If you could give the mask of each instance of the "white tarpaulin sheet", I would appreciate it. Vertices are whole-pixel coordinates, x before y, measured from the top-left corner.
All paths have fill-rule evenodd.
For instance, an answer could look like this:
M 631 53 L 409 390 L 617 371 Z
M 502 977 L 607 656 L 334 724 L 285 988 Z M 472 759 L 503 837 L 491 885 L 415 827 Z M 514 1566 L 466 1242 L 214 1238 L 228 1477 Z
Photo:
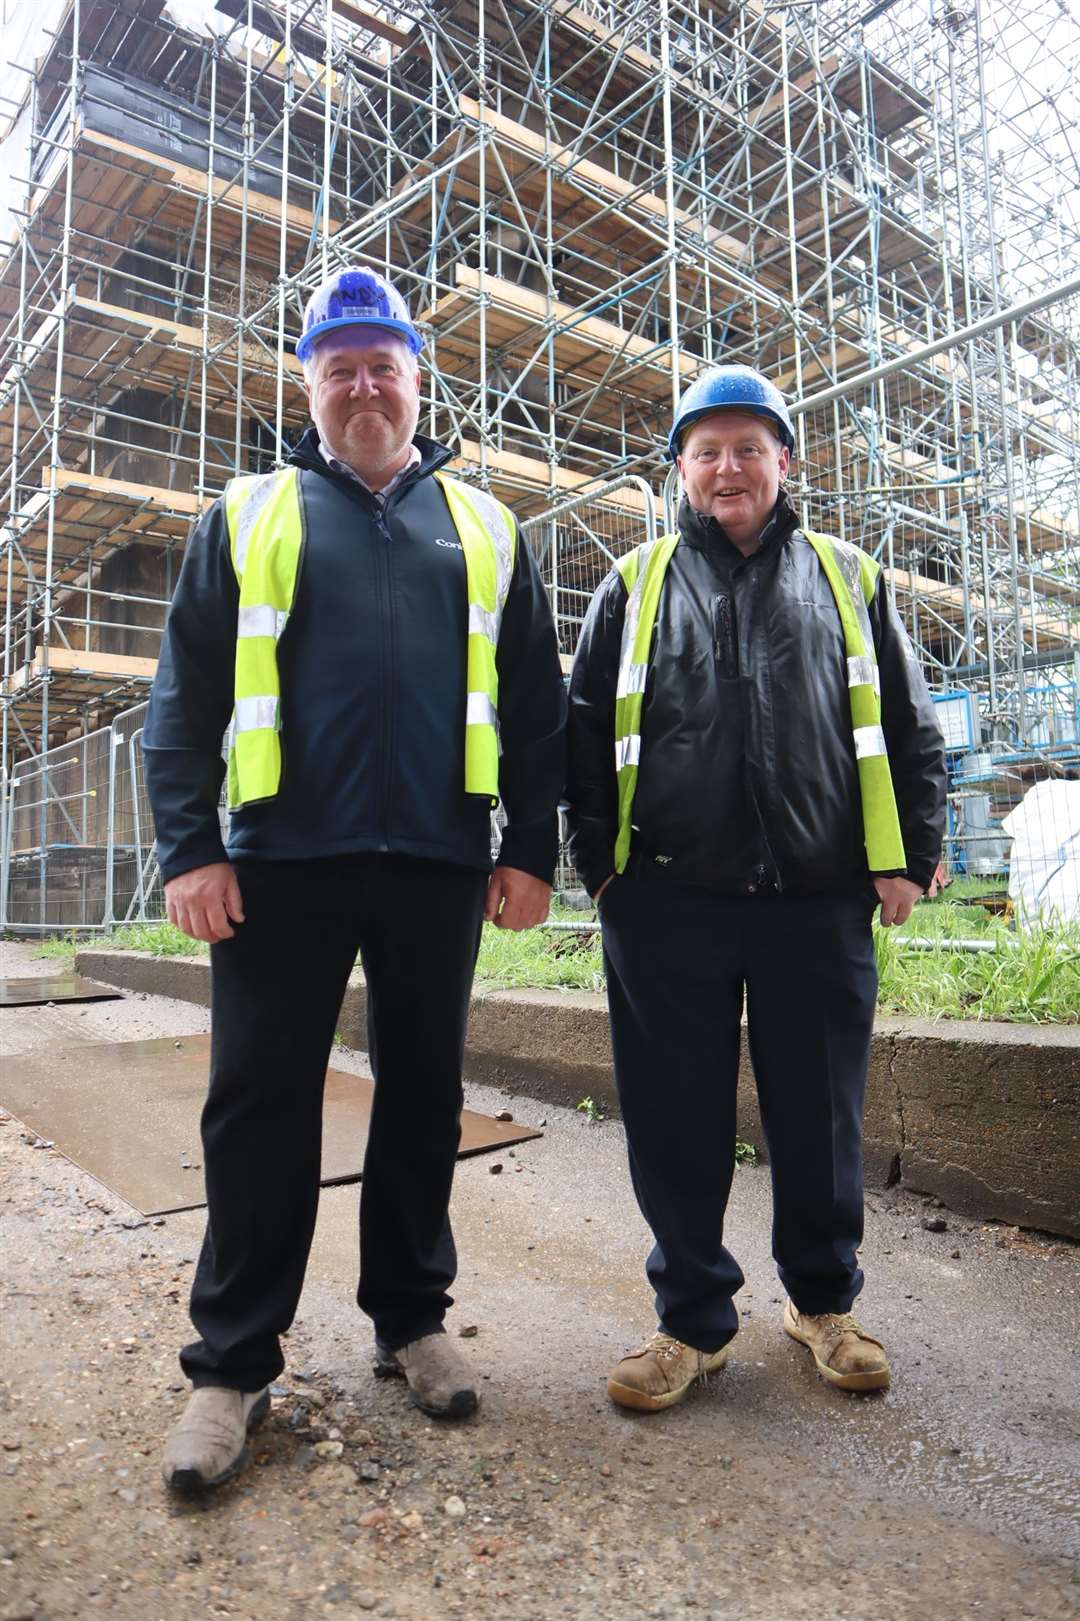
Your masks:
M 1023 927 L 1080 922 L 1080 781 L 1045 780 L 1034 785 L 1001 824 L 1013 842 L 1010 864 L 1009 891 L 1018 920 Z

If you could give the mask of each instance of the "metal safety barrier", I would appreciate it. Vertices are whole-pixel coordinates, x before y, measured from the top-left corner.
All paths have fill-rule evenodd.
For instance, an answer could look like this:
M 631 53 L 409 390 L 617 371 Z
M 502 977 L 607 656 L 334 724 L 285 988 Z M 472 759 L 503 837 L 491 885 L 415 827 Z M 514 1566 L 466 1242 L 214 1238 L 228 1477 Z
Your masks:
M 116 717 L 110 724 L 19 763 L 0 785 L 0 928 L 19 933 L 42 933 L 107 931 L 118 923 L 162 920 L 165 910 L 156 856 L 152 814 L 146 790 L 141 742 L 146 702 Z

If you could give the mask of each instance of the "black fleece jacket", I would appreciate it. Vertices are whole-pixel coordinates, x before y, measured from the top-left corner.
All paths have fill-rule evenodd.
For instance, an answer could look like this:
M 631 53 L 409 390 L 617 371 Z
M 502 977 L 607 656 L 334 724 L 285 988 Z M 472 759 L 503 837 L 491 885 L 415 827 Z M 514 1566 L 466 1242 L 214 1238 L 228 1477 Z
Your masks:
M 680 537 L 665 578 L 644 696 L 641 757 L 634 804 L 632 851 L 660 875 L 733 893 L 756 893 L 765 886 L 805 892 L 866 885 L 871 877 L 866 856 L 842 627 L 830 586 L 783 493 L 756 552 L 744 559 L 714 520 L 700 517 L 684 498 L 678 520 Z M 590 893 L 612 872 L 617 822 L 614 728 L 615 691 L 627 593 L 620 575 L 613 569 L 593 598 L 580 639 L 570 686 L 570 853 Z M 881 575 L 869 612 L 881 678 L 882 718 L 906 855 L 906 877 L 926 888 L 939 859 L 944 831 L 946 778 L 943 743 L 931 700 Z
M 223 773 L 222 738 L 232 710 L 238 597 L 222 503 L 216 501 L 192 532 L 170 611 L 144 734 L 146 773 L 164 879 L 224 858 L 280 861 L 390 851 L 487 870 L 491 868 L 489 802 L 464 793 L 467 603 L 464 558 L 442 491 L 431 473 L 451 459 L 449 450 L 417 435 L 422 462 L 381 505 L 364 487 L 328 468 L 311 429 L 289 459 L 298 468 L 305 545 L 295 607 L 279 643 L 284 769 L 278 796 L 231 815 L 225 853 L 217 809 Z M 557 806 L 564 779 L 565 696 L 549 605 L 530 549 L 520 536 L 497 652 L 501 730 L 500 790 L 508 820 L 498 861 L 551 881 L 557 852 Z

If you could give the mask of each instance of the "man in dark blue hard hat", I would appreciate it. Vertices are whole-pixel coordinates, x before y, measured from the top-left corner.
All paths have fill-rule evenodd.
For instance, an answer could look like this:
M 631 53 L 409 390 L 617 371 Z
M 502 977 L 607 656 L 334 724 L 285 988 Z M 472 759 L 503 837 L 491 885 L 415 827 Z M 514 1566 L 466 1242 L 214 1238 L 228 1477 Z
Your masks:
M 944 834 L 945 756 L 931 701 L 876 562 L 853 546 L 803 529 L 782 487 L 796 443 L 790 413 L 777 388 L 748 366 L 721 366 L 703 375 L 684 395 L 668 444 L 684 485 L 677 530 L 622 558 L 596 592 L 582 631 L 570 689 L 570 820 L 573 860 L 600 908 L 616 1073 L 635 1194 L 656 1241 L 646 1265 L 656 1296 L 659 1331 L 610 1372 L 608 1394 L 622 1406 L 656 1412 L 684 1398 L 696 1378 L 722 1366 L 739 1323 L 733 1298 L 745 1279 L 722 1236 L 734 1165 L 736 1083 L 744 1002 L 774 1192 L 773 1252 L 788 1296 L 782 1326 L 812 1352 L 818 1372 L 843 1390 L 880 1390 L 890 1381 L 885 1350 L 850 1313 L 864 1280 L 857 1258 L 863 1227 L 862 1112 L 877 983 L 870 917 L 879 905 L 882 925 L 902 923 L 933 878 Z
M 193 531 L 171 608 L 143 742 L 168 915 L 187 935 L 211 943 L 213 1035 L 209 1094 L 202 1122 L 209 1222 L 190 1296 L 195 1338 L 180 1355 L 194 1392 L 165 1445 L 163 1477 L 174 1490 L 214 1488 L 241 1467 L 248 1432 L 265 1415 L 303 1283 L 319 1198 L 323 1082 L 345 987 L 359 951 L 365 972 L 374 1092 L 361 1191 L 359 1306 L 374 1323 L 377 1373 L 405 1378 L 415 1405 L 439 1419 L 465 1419 L 478 1408 L 474 1377 L 443 1326 L 457 1264 L 448 1208 L 460 1130 L 463 1049 L 472 978 L 483 920 L 517 931 L 546 917 L 557 848 L 557 806 L 563 785 L 565 698 L 551 613 L 538 570 L 511 512 L 487 492 L 447 474 L 451 451 L 418 433 L 421 337 L 398 290 L 371 265 L 338 270 L 311 293 L 297 347 L 314 426 L 275 473 L 235 476 Z M 500 799 L 508 818 L 493 872 L 491 810 Z M 231 818 L 224 845 L 217 807 L 224 775 Z

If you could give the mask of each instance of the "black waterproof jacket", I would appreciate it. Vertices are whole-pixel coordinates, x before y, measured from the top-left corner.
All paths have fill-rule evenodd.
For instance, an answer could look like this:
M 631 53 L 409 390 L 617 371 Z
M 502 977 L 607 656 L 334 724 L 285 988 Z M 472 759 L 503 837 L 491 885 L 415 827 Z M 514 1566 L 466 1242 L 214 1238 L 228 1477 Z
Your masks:
M 491 868 L 489 803 L 464 793 L 467 604 L 464 556 L 434 472 L 451 458 L 448 450 L 417 435 L 422 461 L 381 506 L 364 487 L 328 468 L 311 429 L 289 460 L 298 467 L 305 540 L 296 603 L 279 643 L 284 769 L 279 795 L 231 815 L 227 842 L 229 858 L 276 861 L 393 851 L 487 870 Z M 164 879 L 225 857 L 217 808 L 223 774 L 222 739 L 232 711 L 238 595 L 221 500 L 207 511 L 192 533 L 169 614 L 144 734 L 146 773 Z M 557 852 L 557 807 L 565 775 L 565 696 L 549 604 L 529 549 L 520 536 L 497 652 L 502 749 L 499 783 L 508 820 L 499 861 L 551 881 Z
M 645 690 L 640 764 L 633 810 L 632 861 L 670 878 L 734 893 L 859 887 L 869 882 L 851 718 L 843 633 L 832 590 L 783 492 L 756 553 L 745 560 L 713 519 L 701 517 L 683 500 L 678 519 L 680 537 L 666 575 Z M 580 639 L 570 689 L 570 848 L 577 870 L 592 894 L 613 870 L 617 825 L 614 704 L 627 590 L 614 569 L 593 598 Z M 881 576 L 869 613 L 881 676 L 882 717 L 906 853 L 906 877 L 926 888 L 940 856 L 944 831 L 946 775 L 942 738 L 925 684 Z

